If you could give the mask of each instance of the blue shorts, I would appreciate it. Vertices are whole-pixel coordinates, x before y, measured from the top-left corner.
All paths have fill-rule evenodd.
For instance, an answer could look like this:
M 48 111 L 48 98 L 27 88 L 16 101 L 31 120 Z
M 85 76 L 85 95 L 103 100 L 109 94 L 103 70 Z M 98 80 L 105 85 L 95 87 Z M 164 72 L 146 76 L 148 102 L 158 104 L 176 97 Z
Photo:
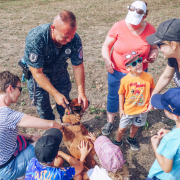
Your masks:
M 25 150 L 24 150 L 7 165 L 4 168 L 0 169 L 0 180 L 15 179 L 20 177 L 26 174 L 26 168 L 30 160 L 34 157 L 35 157 L 34 148 L 34 146 L 30 144 Z
M 114 74 L 108 73 L 107 81 L 108 79 L 108 88 L 107 105 L 107 111 L 111 113 L 114 113 L 118 112 L 119 108 L 119 96 L 118 92 L 120 87 L 120 80 L 126 75 L 128 74 L 126 73 L 124 73 L 114 70 Z M 147 72 L 149 70 L 147 69 L 143 71 Z

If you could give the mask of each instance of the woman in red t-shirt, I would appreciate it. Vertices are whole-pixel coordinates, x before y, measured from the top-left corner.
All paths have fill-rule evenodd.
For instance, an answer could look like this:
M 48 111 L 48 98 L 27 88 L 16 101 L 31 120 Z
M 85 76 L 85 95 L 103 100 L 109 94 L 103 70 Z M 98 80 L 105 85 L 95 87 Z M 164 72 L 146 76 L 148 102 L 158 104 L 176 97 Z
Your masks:
M 154 46 L 149 45 L 146 40 L 146 37 L 154 33 L 155 33 L 155 28 L 144 20 L 146 18 L 148 10 L 146 8 L 148 4 L 141 1 L 136 1 L 129 6 L 128 7 L 129 10 L 125 20 L 120 21 L 114 24 L 108 33 L 108 34 L 102 47 L 102 55 L 105 62 L 106 68 L 108 72 L 108 89 L 107 112 L 107 122 L 104 127 L 102 131 L 102 135 L 108 135 L 113 127 L 113 121 L 115 116 L 118 111 L 119 107 L 119 98 L 118 91 L 120 86 L 120 82 L 121 78 L 125 76 L 128 73 L 122 63 L 122 55 L 130 50 L 134 50 L 141 54 L 140 56 L 143 58 L 143 70 L 146 71 L 148 70 L 148 63 L 152 63 L 158 55 L 158 50 L 156 45 Z

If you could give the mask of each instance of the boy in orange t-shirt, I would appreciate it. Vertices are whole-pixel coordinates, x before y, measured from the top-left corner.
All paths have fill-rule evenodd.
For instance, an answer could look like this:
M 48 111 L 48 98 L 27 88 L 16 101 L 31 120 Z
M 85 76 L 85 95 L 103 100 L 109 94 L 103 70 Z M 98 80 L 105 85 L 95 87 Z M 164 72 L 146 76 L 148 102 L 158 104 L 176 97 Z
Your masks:
M 126 69 L 129 73 L 126 76 L 121 79 L 121 83 L 119 91 L 120 115 L 120 122 L 119 127 L 117 133 L 117 137 L 115 141 L 113 143 L 119 146 L 120 146 L 124 143 L 122 143 L 122 138 L 126 129 L 128 125 L 128 124 L 132 124 L 130 131 L 130 135 L 128 136 L 127 141 L 130 145 L 132 150 L 139 150 L 140 146 L 134 138 L 139 127 L 144 126 L 146 122 L 147 117 L 149 102 L 151 95 L 152 92 L 155 87 L 154 81 L 150 74 L 147 73 L 143 71 L 142 59 L 136 51 L 132 51 L 125 53 L 123 56 L 123 62 Z

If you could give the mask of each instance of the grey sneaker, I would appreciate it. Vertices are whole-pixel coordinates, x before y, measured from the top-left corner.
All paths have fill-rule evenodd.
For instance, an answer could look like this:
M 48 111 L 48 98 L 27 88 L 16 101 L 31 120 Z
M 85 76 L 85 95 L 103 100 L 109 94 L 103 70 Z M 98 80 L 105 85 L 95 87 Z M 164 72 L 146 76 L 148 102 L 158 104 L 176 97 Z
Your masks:
M 136 140 L 134 139 L 136 138 L 131 138 L 128 136 L 129 137 L 125 140 L 130 144 L 132 150 L 134 150 L 135 151 L 140 149 L 140 147 Z
M 110 134 L 110 130 L 113 128 L 113 124 L 111 122 L 107 122 L 103 128 L 102 130 L 102 134 L 105 135 L 109 135 Z

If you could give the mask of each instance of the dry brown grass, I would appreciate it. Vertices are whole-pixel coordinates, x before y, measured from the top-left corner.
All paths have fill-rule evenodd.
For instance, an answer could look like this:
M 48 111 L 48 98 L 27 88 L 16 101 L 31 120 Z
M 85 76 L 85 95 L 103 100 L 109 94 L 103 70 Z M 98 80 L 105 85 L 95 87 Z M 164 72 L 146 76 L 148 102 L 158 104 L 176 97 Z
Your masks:
M 23 55 L 26 35 L 33 28 L 39 25 L 51 22 L 57 13 L 65 9 L 68 10 L 73 11 L 77 17 L 78 27 L 77 31 L 82 38 L 84 54 L 84 62 L 86 77 L 86 94 L 91 103 L 91 107 L 84 114 L 83 119 L 85 124 L 91 132 L 95 132 L 97 136 L 101 133 L 101 129 L 106 121 L 106 115 L 104 111 L 106 108 L 107 84 L 107 74 L 101 54 L 101 48 L 108 31 L 115 22 L 125 18 L 127 13 L 127 6 L 133 2 L 132 0 L 114 0 L 110 1 L 106 0 L 25 0 L 0 0 L 0 15 L 1 19 L 0 32 L 1 41 L 0 46 L 0 63 L 1 61 L 0 71 L 9 70 L 21 76 L 21 69 L 17 64 L 19 60 Z M 127 161 L 127 165 L 130 171 L 131 176 L 131 180 L 144 180 L 155 158 L 154 153 L 150 144 L 150 137 L 157 132 L 158 129 L 164 126 L 170 127 L 174 126 L 171 120 L 167 119 L 162 111 L 154 111 L 148 115 L 149 126 L 147 130 L 140 129 L 137 136 L 141 146 L 141 150 L 137 152 L 133 152 L 125 142 L 122 148 L 122 151 Z M 179 0 L 147 0 L 149 12 L 149 14 L 146 20 L 157 28 L 160 22 L 175 17 L 180 19 L 180 4 Z M 29 114 L 37 116 L 36 108 L 30 108 L 30 101 L 27 88 L 25 83 L 23 83 L 23 92 L 17 104 L 12 106 L 13 109 Z M 167 61 L 163 59 L 161 53 L 155 63 L 149 65 L 149 70 L 156 82 L 166 65 Z M 77 97 L 77 91 L 72 72 L 71 66 L 69 66 L 69 70 L 71 77 L 73 88 L 71 92 L 71 97 L 73 98 Z M 118 127 L 119 119 L 117 116 L 114 123 L 114 131 L 110 134 L 109 138 L 114 139 Z M 42 130 L 26 129 L 24 127 L 23 131 L 28 132 L 32 132 L 36 131 L 42 133 Z M 56 110 L 54 110 L 57 120 L 59 117 Z M 167 87 L 169 88 L 174 86 L 173 82 Z M 54 104 L 54 100 L 52 100 L 52 104 Z M 125 135 L 126 138 L 128 132 Z

